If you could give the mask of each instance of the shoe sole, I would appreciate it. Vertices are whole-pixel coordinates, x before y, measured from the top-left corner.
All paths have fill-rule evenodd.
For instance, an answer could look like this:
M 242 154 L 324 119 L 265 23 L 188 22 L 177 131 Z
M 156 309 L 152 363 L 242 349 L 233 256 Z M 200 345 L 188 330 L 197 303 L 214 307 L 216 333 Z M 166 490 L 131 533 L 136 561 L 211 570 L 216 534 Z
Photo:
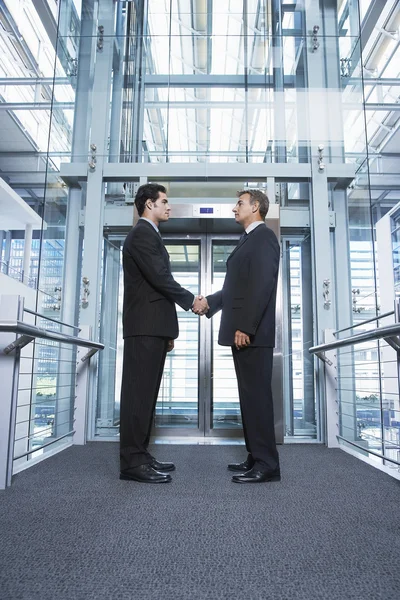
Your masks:
M 168 483 L 172 481 L 172 478 L 168 478 L 155 480 L 146 480 L 140 479 L 125 475 L 120 474 L 119 479 L 122 480 L 131 481 L 135 481 L 141 483 L 150 483 L 154 484 L 159 483 Z
M 232 482 L 235 483 L 245 484 L 252 483 L 260 483 L 277 482 L 281 481 L 281 477 L 277 477 L 273 477 L 262 481 L 254 479 L 255 480 L 239 480 L 241 479 L 235 480 L 237 479 L 232 478 Z

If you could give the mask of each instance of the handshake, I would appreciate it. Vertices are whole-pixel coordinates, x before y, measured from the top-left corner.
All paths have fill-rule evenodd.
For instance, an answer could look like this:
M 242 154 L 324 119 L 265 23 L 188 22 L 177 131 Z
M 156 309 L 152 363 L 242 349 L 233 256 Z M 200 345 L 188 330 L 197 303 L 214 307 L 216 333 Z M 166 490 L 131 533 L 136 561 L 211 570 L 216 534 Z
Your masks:
M 193 312 L 198 315 L 201 316 L 205 315 L 208 311 L 209 310 L 209 306 L 207 301 L 205 297 L 201 295 L 197 295 L 199 296 L 196 296 L 192 307 L 192 312 Z

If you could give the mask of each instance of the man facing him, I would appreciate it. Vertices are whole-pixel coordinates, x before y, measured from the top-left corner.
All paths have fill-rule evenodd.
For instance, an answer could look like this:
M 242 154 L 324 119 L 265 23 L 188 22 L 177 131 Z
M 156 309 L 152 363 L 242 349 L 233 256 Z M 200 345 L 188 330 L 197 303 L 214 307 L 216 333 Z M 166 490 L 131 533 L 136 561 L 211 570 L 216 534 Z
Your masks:
M 222 309 L 218 343 L 224 346 L 231 346 L 237 378 L 244 434 L 248 458 L 240 464 L 229 464 L 228 469 L 239 472 L 231 480 L 237 483 L 256 483 L 280 480 L 279 458 L 275 440 L 272 393 L 271 387 L 273 352 L 275 341 L 275 312 L 280 250 L 275 234 L 264 223 L 269 207 L 268 197 L 258 189 L 238 192 L 238 201 L 233 210 L 236 221 L 242 225 L 245 231 L 239 243 L 227 260 L 227 272 L 222 290 L 206 297 L 210 308 L 205 314 L 209 318 Z
M 166 472 L 175 470 L 174 463 L 160 463 L 148 451 L 148 447 L 153 416 L 157 399 L 167 352 L 171 351 L 179 332 L 175 303 L 185 309 L 200 313 L 207 309 L 207 303 L 202 296 L 195 298 L 193 294 L 179 285 L 172 277 L 168 253 L 163 243 L 158 226 L 169 219 L 170 211 L 165 187 L 157 184 L 144 184 L 138 190 L 134 200 L 140 219 L 128 234 L 123 247 L 124 290 L 123 317 L 124 350 L 120 416 L 120 479 L 133 480 L 148 483 L 171 482 L 171 476 Z

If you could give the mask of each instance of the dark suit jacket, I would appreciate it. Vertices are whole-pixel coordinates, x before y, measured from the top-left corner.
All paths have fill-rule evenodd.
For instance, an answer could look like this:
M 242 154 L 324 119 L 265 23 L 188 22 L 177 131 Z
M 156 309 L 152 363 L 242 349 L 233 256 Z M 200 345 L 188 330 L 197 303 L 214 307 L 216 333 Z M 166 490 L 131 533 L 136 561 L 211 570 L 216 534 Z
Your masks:
M 135 227 L 131 229 L 125 241 L 123 248 L 124 289 L 123 318 L 123 334 L 124 338 L 132 336 L 143 335 L 165 337 L 171 339 L 177 338 L 179 333 L 175 302 L 187 311 L 192 307 L 194 296 L 191 292 L 181 287 L 174 279 L 171 273 L 169 256 L 160 236 L 151 224 L 144 220 L 139 220 Z
M 222 290 L 206 298 L 210 308 L 207 314 L 209 318 L 222 309 L 221 321 L 218 341 L 220 345 L 233 346 L 236 329 L 249 334 L 252 346 L 275 347 L 275 311 L 280 252 L 279 244 L 275 235 L 265 224 L 258 226 L 243 239 L 233 251 L 226 262 L 227 272 Z

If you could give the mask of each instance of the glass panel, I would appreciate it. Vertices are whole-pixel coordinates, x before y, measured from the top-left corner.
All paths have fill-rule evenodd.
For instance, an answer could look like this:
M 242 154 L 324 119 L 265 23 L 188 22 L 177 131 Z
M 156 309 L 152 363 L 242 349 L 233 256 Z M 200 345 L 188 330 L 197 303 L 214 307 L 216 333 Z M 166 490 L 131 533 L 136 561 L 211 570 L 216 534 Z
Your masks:
M 179 336 L 175 343 L 175 349 L 167 355 L 165 366 L 155 413 L 155 428 L 172 427 L 179 427 L 197 429 L 199 425 L 198 390 L 199 333 L 199 317 L 193 313 L 176 306 L 177 310 L 179 326 Z M 176 281 L 195 295 L 199 294 L 200 276 L 200 246 L 198 242 L 190 243 L 166 242 L 166 247 L 170 257 L 172 273 Z
M 345 438 L 377 453 L 384 454 L 390 458 L 398 461 L 399 429 L 400 416 L 398 399 L 397 364 L 395 351 L 383 341 L 379 342 L 370 341 L 358 345 L 353 348 L 346 348 L 339 351 L 339 376 L 340 412 L 339 416 L 340 434 Z M 375 324 L 367 324 L 357 329 L 358 334 L 374 328 Z
M 232 356 L 231 348 L 218 345 L 218 335 L 221 316 L 220 311 L 211 319 L 212 325 L 212 415 L 211 423 L 213 429 L 240 429 L 242 425 L 236 375 Z M 212 243 L 212 294 L 222 288 L 226 271 L 226 261 L 237 244 L 236 241 L 219 242 Z
M 302 240 L 284 242 L 284 250 L 283 265 L 287 322 L 284 328 L 284 362 L 285 366 L 284 387 L 286 430 L 286 435 L 313 438 L 317 437 L 316 414 L 316 407 L 314 391 L 314 369 L 313 358 L 308 351 L 313 344 L 312 289 L 310 284 L 311 278 L 311 239 L 307 237 Z
M 71 391 L 75 388 L 76 372 L 76 347 L 68 346 L 52 341 L 37 339 L 34 343 L 23 348 L 21 355 L 21 361 L 18 385 L 18 399 L 16 415 L 16 424 L 14 448 L 14 468 L 21 468 L 26 462 L 37 458 L 49 451 L 54 451 L 55 445 L 63 445 L 72 438 L 75 396 Z M 38 319 L 37 325 L 45 330 L 71 334 L 71 330 L 45 319 Z
M 394 272 L 395 293 L 398 295 L 400 290 L 400 278 L 399 274 L 400 270 L 400 216 L 397 212 L 397 214 L 393 216 L 391 220 L 392 228 L 391 237 L 392 235 L 392 256 Z
M 122 372 L 123 348 L 122 319 L 123 293 L 122 246 L 121 240 L 105 239 L 103 250 L 103 272 L 101 302 L 102 309 L 101 314 L 100 341 L 106 346 L 99 356 L 99 377 L 98 398 L 96 414 L 96 435 L 112 436 L 119 435 L 121 378 Z

